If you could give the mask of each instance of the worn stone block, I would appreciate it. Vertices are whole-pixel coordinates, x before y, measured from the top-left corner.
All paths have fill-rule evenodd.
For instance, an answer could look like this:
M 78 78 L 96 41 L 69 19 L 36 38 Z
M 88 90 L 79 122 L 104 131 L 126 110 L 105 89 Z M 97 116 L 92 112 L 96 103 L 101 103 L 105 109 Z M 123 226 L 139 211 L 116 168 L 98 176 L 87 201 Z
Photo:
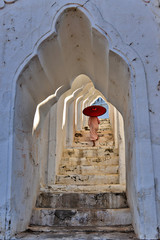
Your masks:
M 119 178 L 118 174 L 105 174 L 105 176 L 101 175 L 56 175 L 56 184 L 89 184 L 118 184 L 119 180 Z
M 66 208 L 72 209 L 70 208 L 85 209 L 95 208 L 102 209 L 110 209 L 127 208 L 128 206 L 127 202 L 126 195 L 127 194 L 119 192 L 113 193 L 61 193 L 48 192 L 48 193 L 43 192 L 41 193 L 40 193 L 37 199 L 36 206 L 38 208 L 61 208 L 68 209 Z
M 130 211 L 128 208 L 122 209 L 109 209 L 105 210 L 95 209 L 86 209 L 82 210 L 74 209 L 63 209 L 41 208 L 35 208 L 33 211 L 31 219 L 31 224 L 33 225 L 46 226 L 108 226 L 123 225 L 127 225 L 131 224 L 131 216 Z

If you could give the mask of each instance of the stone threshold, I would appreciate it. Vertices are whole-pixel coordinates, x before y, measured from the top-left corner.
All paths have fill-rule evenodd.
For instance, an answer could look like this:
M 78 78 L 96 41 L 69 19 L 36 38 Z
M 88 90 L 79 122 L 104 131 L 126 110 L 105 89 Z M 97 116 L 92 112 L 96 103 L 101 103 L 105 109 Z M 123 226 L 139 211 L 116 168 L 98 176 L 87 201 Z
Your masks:
M 30 226 L 26 232 L 19 234 L 15 237 L 10 240 L 21 240 L 19 239 L 28 240 L 44 240 L 42 239 L 49 240 L 53 239 L 60 240 L 109 240 L 113 239 L 118 240 L 126 240 L 130 239 L 137 240 L 136 235 L 134 233 L 133 228 L 130 224 L 126 226 L 114 226 L 108 227 L 110 226 L 100 227 L 95 226 L 89 227 L 48 227 Z
M 111 193 L 109 192 L 115 193 L 119 193 L 126 192 L 126 187 L 125 185 L 115 184 L 111 184 L 89 185 L 85 184 L 79 185 L 55 184 L 47 187 L 48 188 L 42 187 L 40 188 L 40 192 L 52 193 L 61 192 L 73 193 L 73 192 L 77 193 L 81 192 L 82 193 Z

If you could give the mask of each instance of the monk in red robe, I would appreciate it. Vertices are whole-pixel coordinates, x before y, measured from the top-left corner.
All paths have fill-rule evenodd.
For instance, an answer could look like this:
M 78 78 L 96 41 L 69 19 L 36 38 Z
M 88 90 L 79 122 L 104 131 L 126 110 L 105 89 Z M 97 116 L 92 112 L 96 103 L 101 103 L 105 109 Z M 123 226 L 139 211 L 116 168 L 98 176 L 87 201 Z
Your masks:
M 88 124 L 90 128 L 90 140 L 93 141 L 93 148 L 95 145 L 95 141 L 98 140 L 98 135 L 97 133 L 100 122 L 101 121 L 97 118 L 99 117 L 89 117 Z

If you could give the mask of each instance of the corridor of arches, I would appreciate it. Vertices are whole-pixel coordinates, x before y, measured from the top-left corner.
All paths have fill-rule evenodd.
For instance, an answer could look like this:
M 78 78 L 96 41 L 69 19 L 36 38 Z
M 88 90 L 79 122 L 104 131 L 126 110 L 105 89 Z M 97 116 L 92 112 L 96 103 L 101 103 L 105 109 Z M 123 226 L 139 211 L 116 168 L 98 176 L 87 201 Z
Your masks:
M 39 128 L 37 126 L 37 119 L 40 119 L 39 113 L 40 115 L 39 109 L 42 103 L 39 104 L 36 111 L 33 124 L 33 128 L 32 132 L 34 137 L 38 135 L 38 139 L 35 144 L 37 155 L 37 160 L 40 164 L 40 186 L 46 186 L 55 184 L 56 175 L 57 173 L 64 149 L 68 148 L 72 148 L 76 132 L 80 132 L 88 126 L 88 117 L 84 116 L 82 112 L 84 108 L 92 104 L 97 99 L 101 97 L 106 101 L 104 97 L 99 91 L 95 89 L 93 84 L 91 80 L 85 75 L 81 74 L 74 80 L 70 89 L 61 95 L 59 99 L 51 108 L 47 114 L 41 126 L 40 134 L 36 134 L 39 132 Z M 119 184 L 119 191 L 125 191 L 126 184 L 125 169 L 125 148 L 124 133 L 123 120 L 121 115 L 114 106 L 108 103 L 109 120 L 111 124 L 111 128 L 113 132 L 113 144 L 115 148 L 118 152 L 119 158 L 119 182 L 121 186 Z M 87 140 L 89 146 L 91 147 L 91 142 L 88 136 Z M 103 146 L 103 139 L 101 144 Z
M 94 227 L 101 226 L 105 232 L 108 226 L 112 227 L 112 231 L 117 231 L 118 227 L 120 232 L 124 227 L 132 234 L 131 226 L 132 220 L 126 197 L 125 143 L 123 118 L 116 108 L 111 104 L 107 102 L 108 108 L 108 119 L 104 119 L 100 115 L 100 125 L 98 133 L 99 138 L 96 142 L 96 146 L 93 147 L 89 136 L 88 117 L 82 114 L 84 108 L 91 105 L 98 99 L 102 99 L 106 102 L 105 98 L 94 86 L 90 78 L 81 73 L 72 83 L 71 88 L 62 94 L 56 103 L 51 106 L 39 129 L 38 122 L 40 119 L 40 108 L 48 102 L 45 100 L 37 106 L 33 124 L 32 134 L 35 139 L 36 156 L 40 172 L 39 189 L 36 204 L 33 210 L 29 229 L 33 231 L 38 228 L 42 230 L 45 226 L 52 227 L 76 227 L 79 232 L 78 227 L 83 228 L 88 226 L 88 230 Z

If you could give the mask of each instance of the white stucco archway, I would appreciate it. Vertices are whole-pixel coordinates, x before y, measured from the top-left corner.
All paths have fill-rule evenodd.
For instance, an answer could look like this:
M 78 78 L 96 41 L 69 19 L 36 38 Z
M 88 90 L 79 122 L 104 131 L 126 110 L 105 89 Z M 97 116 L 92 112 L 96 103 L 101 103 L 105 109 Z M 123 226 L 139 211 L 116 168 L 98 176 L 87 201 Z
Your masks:
M 133 217 L 133 223 L 135 230 L 139 237 L 143 238 L 147 237 L 152 238 L 157 236 L 157 230 L 154 181 L 150 138 L 149 119 L 147 108 L 148 101 L 147 96 L 145 77 L 143 66 L 138 56 L 130 47 L 123 44 L 116 31 L 108 24 L 107 33 L 94 24 L 88 12 L 82 7 L 72 6 L 65 6 L 60 10 L 54 21 L 57 29 L 42 38 L 36 46 L 32 56 L 28 58 L 17 74 L 15 84 L 16 87 L 13 116 L 13 131 L 14 135 L 13 144 L 13 155 L 10 170 L 12 172 L 11 183 L 18 188 L 12 188 L 12 198 L 14 202 L 14 206 L 12 210 L 12 220 L 11 229 L 12 233 L 24 230 L 29 222 L 32 208 L 35 202 L 39 176 L 39 171 L 38 162 L 34 159 L 35 153 L 33 152 L 32 127 L 34 115 L 37 105 L 62 86 L 59 92 L 59 96 L 70 88 L 72 82 L 75 77 L 83 73 L 91 78 L 95 86 L 121 113 L 124 119 L 125 137 L 126 141 L 127 173 L 127 193 L 131 210 Z M 48 101 L 48 107 L 41 112 L 41 118 L 46 115 L 53 101 Z M 25 203 L 27 211 L 23 208 Z M 112 43 L 107 41 L 112 38 Z M 67 56 L 71 57 L 67 62 Z M 33 190 L 36 194 L 30 194 Z M 145 161 L 145 170 L 143 167 Z M 77 24 L 79 28 L 77 32 Z M 25 186 L 21 183 L 24 182 Z M 54 98 L 56 102 L 56 96 Z

